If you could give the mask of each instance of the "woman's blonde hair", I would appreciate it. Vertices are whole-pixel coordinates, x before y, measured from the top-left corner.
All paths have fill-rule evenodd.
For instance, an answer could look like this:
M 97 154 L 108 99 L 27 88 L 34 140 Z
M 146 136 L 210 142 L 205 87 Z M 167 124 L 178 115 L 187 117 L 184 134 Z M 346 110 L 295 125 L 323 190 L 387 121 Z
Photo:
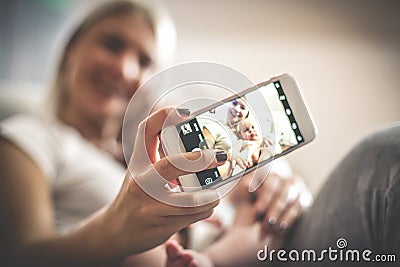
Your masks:
M 51 93 L 52 107 L 57 114 L 60 110 L 60 109 L 67 99 L 65 75 L 66 67 L 67 55 L 72 46 L 83 36 L 85 35 L 87 31 L 97 23 L 103 19 L 118 15 L 125 15 L 129 14 L 139 16 L 144 19 L 152 31 L 156 38 L 156 24 L 154 16 L 143 6 L 135 2 L 128 0 L 115 0 L 104 2 L 98 6 L 84 18 L 82 22 L 74 30 L 67 41 L 61 54 L 58 66 L 56 70 L 55 78 L 52 87 Z

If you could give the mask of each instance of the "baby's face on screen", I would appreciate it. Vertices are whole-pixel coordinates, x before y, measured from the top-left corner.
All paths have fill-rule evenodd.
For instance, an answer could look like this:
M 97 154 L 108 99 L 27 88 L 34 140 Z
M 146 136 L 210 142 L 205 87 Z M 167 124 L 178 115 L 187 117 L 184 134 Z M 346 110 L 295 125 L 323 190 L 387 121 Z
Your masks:
M 258 140 L 258 134 L 255 127 L 254 123 L 249 119 L 245 119 L 239 123 L 239 128 L 240 138 L 244 140 L 248 140 L 253 141 Z

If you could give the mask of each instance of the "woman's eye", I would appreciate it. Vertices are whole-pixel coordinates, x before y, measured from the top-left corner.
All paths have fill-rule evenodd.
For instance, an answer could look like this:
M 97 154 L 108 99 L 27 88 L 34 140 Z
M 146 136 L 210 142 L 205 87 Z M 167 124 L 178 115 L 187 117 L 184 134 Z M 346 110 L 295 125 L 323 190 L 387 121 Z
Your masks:
M 238 105 L 238 101 L 237 100 L 233 100 L 231 103 L 235 106 Z
M 118 38 L 114 37 L 109 37 L 104 40 L 103 44 L 106 49 L 115 54 L 121 53 L 122 52 L 124 48 L 124 44 L 123 41 Z

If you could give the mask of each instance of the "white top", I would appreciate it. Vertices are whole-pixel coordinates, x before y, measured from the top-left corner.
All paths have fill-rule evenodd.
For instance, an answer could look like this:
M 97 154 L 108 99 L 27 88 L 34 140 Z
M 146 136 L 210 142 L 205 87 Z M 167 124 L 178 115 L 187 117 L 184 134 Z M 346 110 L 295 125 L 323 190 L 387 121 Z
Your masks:
M 84 139 L 79 132 L 63 123 L 58 119 L 37 115 L 25 114 L 11 117 L 1 122 L 0 135 L 14 144 L 33 160 L 45 174 L 51 186 L 57 231 L 61 233 L 65 232 L 100 208 L 109 203 L 114 199 L 120 188 L 125 174 L 125 169 L 109 154 Z

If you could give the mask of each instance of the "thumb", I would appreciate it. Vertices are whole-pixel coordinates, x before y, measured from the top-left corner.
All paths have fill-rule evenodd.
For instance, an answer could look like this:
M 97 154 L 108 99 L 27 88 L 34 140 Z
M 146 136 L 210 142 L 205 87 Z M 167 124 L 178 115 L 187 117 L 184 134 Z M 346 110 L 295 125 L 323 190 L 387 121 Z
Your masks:
M 157 152 L 159 144 L 159 140 L 158 136 L 164 126 L 174 125 L 187 119 L 187 117 L 191 112 L 187 109 L 178 109 L 173 107 L 169 107 L 158 110 L 143 121 L 139 125 L 135 141 L 135 145 L 129 165 L 130 171 L 134 173 L 140 173 L 144 171 L 152 164 L 156 162 L 157 158 Z

